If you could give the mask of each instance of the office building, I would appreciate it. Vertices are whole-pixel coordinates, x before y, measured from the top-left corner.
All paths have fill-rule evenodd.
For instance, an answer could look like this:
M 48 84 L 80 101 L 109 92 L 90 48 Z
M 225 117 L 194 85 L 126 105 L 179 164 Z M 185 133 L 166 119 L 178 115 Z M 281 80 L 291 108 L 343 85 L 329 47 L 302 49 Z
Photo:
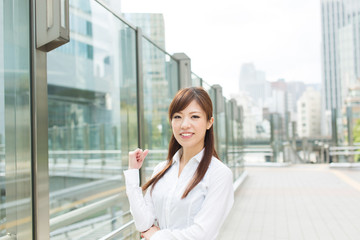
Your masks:
M 360 2 L 356 0 L 321 0 L 322 30 L 322 69 L 323 103 L 323 110 L 329 110 L 336 109 L 337 113 L 340 113 L 350 87 L 355 83 L 359 81 L 360 73 L 360 20 L 359 16 Z
M 321 99 L 320 92 L 313 89 L 312 88 L 308 88 L 299 99 L 297 102 L 297 110 L 298 108 L 297 117 L 297 130 L 299 137 L 313 137 L 315 138 L 320 136 L 321 132 L 320 124 L 321 116 Z
M 266 81 L 266 79 L 265 72 L 257 70 L 256 69 L 253 63 L 246 63 L 241 66 L 241 69 L 239 81 L 239 91 L 242 92 L 247 92 L 251 98 L 253 98 L 254 102 L 259 106 L 264 106 L 266 100 L 270 95 L 270 85 L 268 81 Z

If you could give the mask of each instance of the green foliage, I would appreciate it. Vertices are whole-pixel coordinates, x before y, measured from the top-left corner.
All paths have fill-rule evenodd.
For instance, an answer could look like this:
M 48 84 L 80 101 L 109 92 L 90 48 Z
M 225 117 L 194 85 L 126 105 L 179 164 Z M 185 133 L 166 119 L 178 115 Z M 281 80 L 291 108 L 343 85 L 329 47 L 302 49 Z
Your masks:
M 360 118 L 356 123 L 353 129 L 353 140 L 354 144 L 359 143 L 360 143 Z M 355 159 L 354 157 L 355 162 L 359 162 L 360 160 L 360 154 L 355 155 Z

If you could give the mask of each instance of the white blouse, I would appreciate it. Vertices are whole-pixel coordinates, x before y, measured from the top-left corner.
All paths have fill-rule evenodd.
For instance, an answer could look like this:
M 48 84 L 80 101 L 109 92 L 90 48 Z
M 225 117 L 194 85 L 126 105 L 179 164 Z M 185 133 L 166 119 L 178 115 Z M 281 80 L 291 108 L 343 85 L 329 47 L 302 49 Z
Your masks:
M 185 166 L 178 178 L 179 162 L 182 150 L 180 149 L 173 157 L 173 164 L 164 176 L 159 180 L 150 195 L 150 186 L 144 197 L 139 186 L 139 170 L 133 169 L 124 171 L 126 182 L 126 192 L 128 196 L 130 204 L 130 210 L 134 219 L 137 230 L 141 232 L 145 231 L 155 224 L 159 226 L 160 230 L 155 233 L 150 240 L 200 240 L 204 239 L 209 240 L 215 239 L 220 229 L 234 202 L 234 195 L 232 177 L 232 173 L 230 169 L 215 157 L 212 157 L 209 167 L 204 177 L 201 181 L 194 189 L 190 191 L 187 197 L 183 199 L 180 199 L 192 178 L 201 160 L 204 153 L 204 149 L 190 160 Z M 163 169 L 166 164 L 166 160 L 157 165 L 154 171 L 153 176 Z

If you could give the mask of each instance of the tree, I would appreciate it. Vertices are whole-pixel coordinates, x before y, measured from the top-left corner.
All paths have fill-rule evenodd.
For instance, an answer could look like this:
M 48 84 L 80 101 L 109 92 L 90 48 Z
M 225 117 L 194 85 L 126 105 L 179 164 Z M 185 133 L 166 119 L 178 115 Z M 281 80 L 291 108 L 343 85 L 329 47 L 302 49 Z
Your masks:
M 354 144 L 356 143 L 360 144 L 360 118 L 356 123 L 353 129 L 353 140 Z M 355 155 L 354 161 L 356 162 L 360 161 L 360 154 L 356 154 L 358 155 Z

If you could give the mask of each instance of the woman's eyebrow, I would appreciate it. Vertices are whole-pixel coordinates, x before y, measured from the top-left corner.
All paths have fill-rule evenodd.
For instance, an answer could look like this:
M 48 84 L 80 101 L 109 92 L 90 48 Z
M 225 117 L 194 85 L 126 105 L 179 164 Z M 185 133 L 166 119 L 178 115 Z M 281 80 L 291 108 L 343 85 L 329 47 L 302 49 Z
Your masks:
M 197 113 L 201 113 L 201 111 L 197 110 L 190 112 L 190 114 Z
M 202 112 L 199 110 L 195 110 L 190 112 L 189 113 L 189 114 L 200 113 Z M 184 114 L 183 111 L 178 111 L 180 112 L 173 113 L 176 114 Z

